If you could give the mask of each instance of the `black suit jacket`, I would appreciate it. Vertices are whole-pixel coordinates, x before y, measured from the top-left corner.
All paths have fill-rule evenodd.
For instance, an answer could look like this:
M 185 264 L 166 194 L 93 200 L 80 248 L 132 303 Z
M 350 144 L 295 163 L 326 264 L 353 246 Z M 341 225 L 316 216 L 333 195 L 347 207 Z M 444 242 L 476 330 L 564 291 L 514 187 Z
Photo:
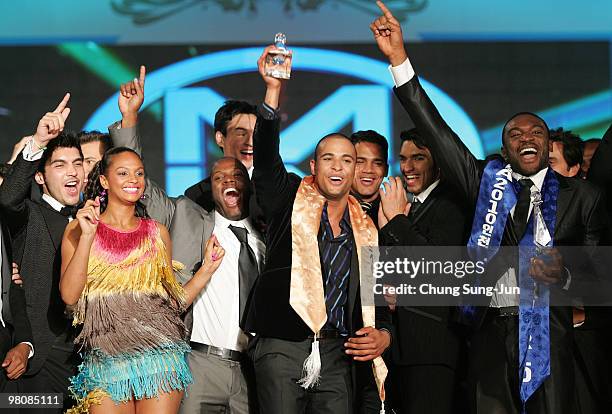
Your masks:
M 470 212 L 446 183 L 442 180 L 415 213 L 408 216 L 401 214 L 396 216 L 380 229 L 380 244 L 391 246 L 460 246 L 465 245 L 471 219 Z M 461 344 L 461 339 L 456 325 L 452 323 L 454 307 L 397 307 L 394 315 L 395 335 L 392 351 L 393 361 L 400 365 L 429 364 L 443 364 L 453 368 L 457 365 Z
M 486 163 L 476 159 L 450 127 L 445 122 L 421 86 L 418 77 L 414 76 L 409 82 L 395 89 L 395 93 L 410 116 L 416 127 L 426 140 L 443 176 L 473 212 L 478 196 L 481 176 Z M 602 192 L 592 184 L 576 178 L 567 178 L 557 174 L 560 187 L 557 202 L 557 214 L 553 239 L 555 246 L 585 246 L 594 247 L 598 245 L 607 237 L 609 226 L 602 199 Z M 562 334 L 572 328 L 570 308 L 559 308 L 551 312 L 551 332 L 558 328 Z M 508 218 L 501 245 L 516 246 L 518 242 L 513 230 L 512 219 Z M 565 263 L 572 275 L 572 286 L 580 285 L 580 278 L 589 278 L 589 275 L 571 267 L 571 257 L 564 257 Z M 494 285 L 503 272 L 489 273 L 485 284 Z M 484 316 L 484 310 L 481 309 L 476 320 L 476 327 Z
M 612 124 L 603 136 L 599 145 L 592 158 L 590 168 L 587 174 L 587 180 L 599 186 L 605 194 L 607 202 L 607 213 L 612 216 L 612 132 Z
M 599 145 L 592 158 L 590 168 L 587 174 L 587 180 L 595 184 L 604 192 L 604 196 L 606 200 L 606 211 L 612 219 L 612 124 L 603 136 Z M 608 331 L 612 325 L 612 307 L 608 306 L 596 306 L 590 307 L 586 306 L 585 311 L 586 315 L 585 322 L 580 329 L 602 329 Z M 605 302 L 610 303 L 612 296 L 612 283 L 609 283 L 606 289 L 602 289 L 597 293 L 597 297 L 592 298 L 593 303 Z M 612 245 L 612 238 L 608 236 L 608 243 L 605 245 Z
M 7 327 L 11 330 L 12 340 L 11 346 L 24 342 L 28 342 L 33 343 L 32 335 L 32 331 L 28 317 L 26 308 L 25 291 L 23 287 L 15 284 L 12 280 L 12 265 L 13 259 L 11 242 L 8 230 L 2 221 L 0 224 L 0 229 L 2 264 L 1 270 L 2 318 Z
M 20 155 L 13 165 L 13 169 L 0 188 L 0 208 L 9 228 L 14 241 L 14 258 L 20 267 L 28 314 L 33 334 L 35 354 L 30 361 L 27 374 L 36 374 L 45 362 L 50 348 L 58 337 L 66 336 L 71 324 L 65 313 L 65 307 L 59 292 L 61 257 L 60 245 L 68 219 L 54 210 L 45 201 L 37 202 L 29 199 L 31 183 L 39 162 L 28 162 Z M 67 343 L 65 347 L 71 347 L 72 343 Z
M 295 198 L 301 179 L 296 175 L 287 172 L 279 153 L 279 139 L 280 121 L 277 116 L 272 116 L 264 109 L 260 108 L 254 134 L 254 158 L 255 162 L 254 181 L 259 204 L 262 208 L 267 223 L 266 246 L 266 261 L 265 268 L 260 276 L 252 293 L 249 330 L 262 336 L 297 341 L 305 340 L 312 332 L 292 308 L 289 303 L 291 271 L 292 246 L 291 217 Z M 353 253 L 349 283 L 349 291 L 347 309 L 349 330 L 352 334 L 363 326 L 361 314 L 359 287 L 359 267 L 357 261 L 357 255 Z M 377 328 L 384 327 L 392 331 L 388 308 L 376 307 Z

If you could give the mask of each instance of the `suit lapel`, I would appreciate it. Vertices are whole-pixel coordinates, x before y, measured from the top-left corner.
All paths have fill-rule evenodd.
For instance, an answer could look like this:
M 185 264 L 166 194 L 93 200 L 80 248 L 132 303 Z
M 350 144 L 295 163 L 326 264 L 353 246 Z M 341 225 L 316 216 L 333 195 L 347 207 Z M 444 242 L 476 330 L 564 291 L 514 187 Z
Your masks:
M 12 272 L 11 270 L 12 266 L 9 262 L 9 257 L 8 250 L 9 252 L 8 239 L 8 232 L 5 228 L 3 224 L 0 224 L 0 231 L 1 255 L 2 259 L 1 274 L 1 286 L 3 289 L 8 287 L 11 280 L 11 276 Z M 5 233 L 7 236 L 5 237 Z
M 439 183 L 433 190 L 426 199 L 417 210 L 417 211 L 410 215 L 413 222 L 418 223 L 435 202 L 438 195 L 441 190 L 442 183 Z
M 59 249 L 66 226 L 68 223 L 68 218 L 64 217 L 58 212 L 53 209 L 49 204 L 44 201 L 42 201 L 39 205 L 40 210 L 48 231 L 53 243 L 55 250 Z

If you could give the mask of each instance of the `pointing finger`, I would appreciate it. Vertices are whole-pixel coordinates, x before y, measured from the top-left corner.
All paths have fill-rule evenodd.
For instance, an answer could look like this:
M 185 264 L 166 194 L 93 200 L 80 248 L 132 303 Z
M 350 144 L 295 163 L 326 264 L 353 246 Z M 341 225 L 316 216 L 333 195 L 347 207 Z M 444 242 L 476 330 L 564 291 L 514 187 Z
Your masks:
M 146 69 L 144 65 L 141 65 L 140 68 L 139 81 L 141 86 L 144 87 L 146 74 Z
M 53 112 L 57 113 L 61 113 L 66 107 L 70 98 L 70 93 L 66 93 L 66 94 L 62 100 Z

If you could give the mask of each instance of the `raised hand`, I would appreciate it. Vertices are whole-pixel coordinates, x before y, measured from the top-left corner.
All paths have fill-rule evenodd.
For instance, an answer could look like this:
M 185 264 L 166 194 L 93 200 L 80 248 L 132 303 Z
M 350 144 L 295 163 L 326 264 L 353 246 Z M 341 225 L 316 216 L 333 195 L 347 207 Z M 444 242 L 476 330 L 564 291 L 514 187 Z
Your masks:
M 380 208 L 383 212 L 386 219 L 390 221 L 396 216 L 400 214 L 408 214 L 411 205 L 408 201 L 407 195 L 402 183 L 401 177 L 389 177 L 388 182 L 383 183 L 383 187 L 379 191 L 381 201 Z
M 32 137 L 36 145 L 40 148 L 44 148 L 50 140 L 55 138 L 64 130 L 64 126 L 70 112 L 70 108 L 66 107 L 70 98 L 70 94 L 67 93 L 57 107 L 51 112 L 46 113 L 40 120 L 35 133 Z
M 100 218 L 100 205 L 99 196 L 94 200 L 87 200 L 85 204 L 76 214 L 76 218 L 78 221 L 81 231 L 81 236 L 91 237 L 95 235 Z
M 139 78 L 136 78 L 120 85 L 120 88 L 118 102 L 119 109 L 122 115 L 122 128 L 130 127 L 136 125 L 138 113 L 144 101 L 144 94 L 146 71 L 144 64 L 140 69 Z
M 31 137 L 32 136 L 25 136 L 14 145 L 13 150 L 11 157 L 7 162 L 8 164 L 12 164 L 17 158 L 21 153 L 29 141 Z
M 220 245 L 215 235 L 212 235 L 208 240 L 205 246 L 204 251 L 204 260 L 203 267 L 206 267 L 206 270 L 211 274 L 215 272 L 221 263 L 224 256 L 225 252 L 224 248 Z
M 402 31 L 400 23 L 381 0 L 376 2 L 382 13 L 382 15 L 372 22 L 370 27 L 378 46 L 381 51 L 389 60 L 392 66 L 398 66 L 406 60 L 407 54 L 404 47 Z
M 271 45 L 266 47 L 257 62 L 259 72 L 266 85 L 266 95 L 264 101 L 267 105 L 274 109 L 278 108 L 280 96 L 280 94 L 284 80 L 278 79 L 265 74 L 265 63 L 268 53 L 276 46 Z M 292 55 L 288 55 L 285 59 L 292 59 Z

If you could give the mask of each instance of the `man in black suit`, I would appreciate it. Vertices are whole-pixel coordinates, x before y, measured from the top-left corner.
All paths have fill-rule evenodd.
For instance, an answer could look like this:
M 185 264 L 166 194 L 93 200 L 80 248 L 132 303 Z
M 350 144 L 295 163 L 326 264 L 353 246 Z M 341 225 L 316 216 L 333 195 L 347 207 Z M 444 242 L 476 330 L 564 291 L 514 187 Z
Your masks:
M 68 389 L 69 379 L 74 373 L 77 362 L 73 344 L 71 325 L 59 293 L 60 262 L 60 245 L 65 227 L 71 218 L 71 208 L 78 203 L 84 178 L 83 157 L 76 135 L 63 133 L 64 123 L 70 111 L 66 106 L 69 98 L 68 93 L 55 111 L 46 114 L 40 121 L 35 133 L 13 165 L 12 171 L 0 188 L 0 208 L 13 237 L 15 261 L 19 263 L 36 350 L 27 371 L 18 383 L 19 391 L 33 393 L 48 392 L 63 393 L 65 407 L 69 407 Z M 33 177 L 42 189 L 41 201 L 32 201 L 29 196 Z
M 372 130 L 355 131 L 351 136 L 351 140 L 355 146 L 357 157 L 355 172 L 355 176 L 351 190 L 351 194 L 357 198 L 363 209 L 377 225 L 379 207 L 380 203 L 379 190 L 383 180 L 388 172 L 388 143 L 385 137 Z
M 469 366 L 469 395 L 473 412 L 500 413 L 517 413 L 525 409 L 530 413 L 574 413 L 574 378 L 572 361 L 572 330 L 571 307 L 544 307 L 550 318 L 542 324 L 550 326 L 549 336 L 537 331 L 535 338 L 544 356 L 549 349 L 550 375 L 542 375 L 543 380 L 523 406 L 519 391 L 525 383 L 532 383 L 527 369 L 523 378 L 519 377 L 519 345 L 519 315 L 522 311 L 517 296 L 493 294 L 489 307 L 476 310 L 474 321 L 476 330 L 471 339 Z M 603 209 L 601 193 L 593 186 L 580 180 L 566 178 L 548 171 L 549 135 L 545 122 L 535 114 L 520 113 L 510 119 L 502 130 L 502 154 L 510 167 L 509 190 L 519 192 L 508 215 L 503 217 L 507 225 L 501 228 L 501 245 L 516 246 L 525 239 L 524 234 L 537 195 L 542 190 L 544 199 L 557 188 L 555 205 L 542 207 L 545 213 L 556 210 L 556 214 L 543 226 L 547 229 L 554 225 L 552 234 L 543 231 L 537 235 L 544 241 L 544 234 L 558 246 L 597 246 L 607 232 L 607 217 Z M 479 195 L 484 165 L 473 156 L 458 137 L 444 121 L 420 85 L 405 51 L 400 24 L 382 2 L 376 2 L 384 13 L 370 26 L 379 47 L 389 60 L 396 87 L 394 91 L 417 128 L 427 141 L 443 175 L 465 203 L 470 206 L 482 205 Z M 567 258 L 553 252 L 547 262 L 540 258 L 532 258 L 526 277 L 542 286 L 567 288 L 569 274 L 574 281 L 582 276 L 565 267 Z M 492 286 L 517 286 L 515 263 L 501 268 L 499 273 L 489 272 L 483 282 Z M 539 220 L 537 224 L 542 230 L 542 223 L 538 216 L 530 221 Z M 552 183 L 550 188 L 544 188 L 543 183 Z M 520 191 L 513 186 L 520 181 Z
M 279 131 L 278 100 L 281 90 L 281 81 L 264 74 L 263 63 L 270 46 L 258 61 L 259 71 L 267 86 L 264 104 L 259 108 L 254 137 L 254 178 L 258 199 L 268 222 L 266 264 L 253 291 L 247 329 L 259 335 L 253 354 L 261 411 L 269 414 L 318 413 L 351 413 L 356 363 L 372 363 L 391 343 L 389 316 L 383 308 L 377 308 L 377 321 L 386 320 L 388 329 L 383 330 L 363 325 L 366 315 L 374 321 L 373 313 L 362 312 L 359 275 L 357 243 L 363 243 L 365 227 L 369 229 L 368 237 L 375 237 L 375 227 L 349 192 L 354 177 L 355 150 L 350 140 L 341 134 L 331 134 L 320 141 L 315 151 L 315 159 L 310 162 L 313 176 L 303 180 L 287 172 L 279 153 Z M 317 385 L 316 360 L 320 354 L 320 380 Z M 302 368 L 306 359 L 306 377 L 299 381 L 303 374 Z M 313 285 L 323 284 L 318 292 L 312 292 Z M 313 328 L 311 321 L 316 317 L 319 324 Z M 297 264 L 302 270 L 293 268 Z
M 12 253 L 11 242 L 8 231 L 5 227 L 4 223 L 0 222 L 0 266 L 1 274 L 0 285 L 1 289 L 0 304 L 0 357 L 4 371 L 0 375 L 0 392 L 4 392 L 8 380 L 14 380 L 20 377 L 27 368 L 29 358 L 34 354 L 32 334 L 30 323 L 27 314 L 24 289 L 12 280 L 19 278 L 17 266 L 12 260 Z
M 577 376 L 577 403 L 583 412 L 603 412 L 612 405 L 612 356 L 608 350 L 612 342 L 612 306 L 584 306 L 583 323 L 576 327 L 575 333 L 577 369 L 582 376 Z M 604 192 L 606 199 L 606 211 L 611 218 L 612 216 L 612 124 L 605 133 L 601 140 L 588 140 L 584 142 L 584 151 L 582 171 L 586 174 L 586 179 L 595 184 Z M 603 300 L 610 304 L 609 290 L 602 290 L 597 300 Z
M 362 130 L 352 133 L 350 138 L 356 149 L 356 158 L 355 175 L 351 189 L 351 193 L 359 202 L 363 210 L 372 220 L 377 227 L 380 202 L 379 190 L 383 180 L 388 172 L 388 143 L 386 138 L 373 130 Z M 356 395 L 355 408 L 355 413 L 363 414 L 368 413 L 378 413 L 381 403 L 372 371 L 369 366 L 361 365 L 357 369 L 355 391 Z
M 568 177 L 577 177 L 581 170 L 581 164 L 583 160 L 583 143 L 580 137 L 570 131 L 558 128 L 550 131 L 551 150 L 549 154 L 549 164 L 551 168 L 559 174 Z
M 414 307 L 400 306 L 395 309 L 394 320 L 396 337 L 391 352 L 394 364 L 394 373 L 391 377 L 393 400 L 401 413 L 455 413 L 459 404 L 455 397 L 460 376 L 456 373 L 462 362 L 462 341 L 457 328 L 451 322 L 453 307 Z M 466 243 L 470 218 L 466 212 L 466 206 L 461 203 L 454 191 L 440 175 L 439 169 L 427 143 L 415 130 L 401 132 L 400 165 L 403 183 L 410 194 L 410 203 L 399 177 L 394 179 L 397 185 L 385 183 L 385 191 L 381 191 L 381 214 L 380 244 L 392 246 L 460 246 Z

